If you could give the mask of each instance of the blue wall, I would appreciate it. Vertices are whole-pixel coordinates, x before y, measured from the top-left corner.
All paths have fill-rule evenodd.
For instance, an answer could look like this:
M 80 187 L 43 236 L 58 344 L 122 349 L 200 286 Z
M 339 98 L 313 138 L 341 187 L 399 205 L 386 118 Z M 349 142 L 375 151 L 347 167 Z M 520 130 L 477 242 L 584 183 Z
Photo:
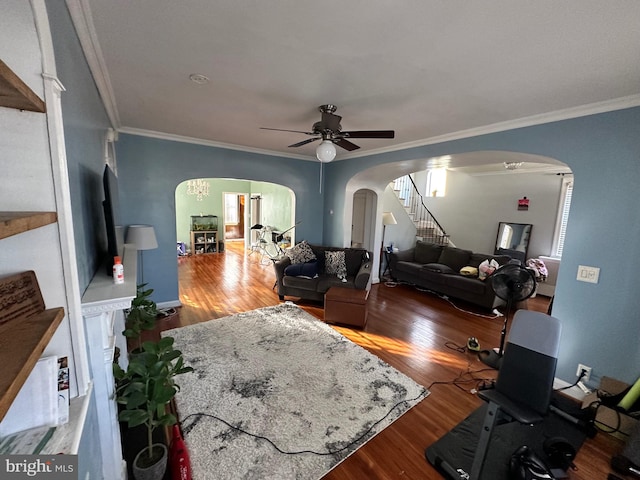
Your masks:
M 102 201 L 104 197 L 102 185 L 102 175 L 104 167 L 104 138 L 110 123 L 86 61 L 65 4 L 48 1 L 47 6 L 55 54 L 57 74 L 65 89 L 61 97 L 71 200 L 78 273 L 81 290 L 85 290 L 106 254 L 106 240 L 104 214 L 102 208 Z
M 341 212 L 345 203 L 345 185 L 357 170 L 374 165 L 402 160 L 484 150 L 500 150 L 543 155 L 557 159 L 569 165 L 576 176 L 564 253 L 556 290 L 553 314 L 563 321 L 562 343 L 557 376 L 573 382 L 578 362 L 592 366 L 594 378 L 606 374 L 633 383 L 640 374 L 640 297 L 637 293 L 640 268 L 640 210 L 635 203 L 640 177 L 640 108 L 624 110 L 410 149 L 388 154 L 330 164 L 326 175 L 325 211 Z M 342 217 L 326 215 L 324 219 L 325 242 L 338 243 L 343 237 Z M 579 264 L 601 267 L 598 285 L 575 281 Z
M 503 150 L 543 155 L 557 159 L 569 165 L 575 174 L 575 188 L 564 256 L 557 286 L 554 313 L 564 322 L 558 377 L 573 381 L 578 362 L 593 366 L 593 377 L 607 375 L 631 382 L 640 375 L 640 354 L 638 343 L 640 328 L 640 298 L 635 294 L 637 273 L 640 269 L 640 256 L 636 254 L 640 212 L 633 202 L 640 179 L 640 108 L 635 108 L 410 149 L 381 155 L 374 155 L 326 165 L 324 195 L 318 193 L 319 165 L 314 163 L 123 134 L 117 145 L 121 192 L 125 223 L 151 223 L 157 228 L 160 249 L 145 252 L 145 278 L 152 282 L 159 302 L 177 301 L 178 293 L 175 247 L 174 191 L 177 184 L 186 179 L 202 177 L 239 178 L 279 183 L 293 189 L 297 199 L 298 239 L 341 246 L 345 226 L 342 222 L 346 184 L 357 172 L 375 165 L 403 160 L 482 150 Z M 578 283 L 575 278 L 579 264 L 601 267 L 599 284 Z
M 152 224 L 155 228 L 159 249 L 143 251 L 144 278 L 154 289 L 154 299 L 158 302 L 177 302 L 178 295 L 176 250 L 175 191 L 178 184 L 191 178 L 226 178 L 262 181 L 279 184 L 290 188 L 296 196 L 296 221 L 302 221 L 296 228 L 296 238 L 314 243 L 322 243 L 322 210 L 323 198 L 319 191 L 319 164 L 317 163 L 204 146 L 125 134 L 120 136 L 117 147 L 120 201 L 123 224 Z

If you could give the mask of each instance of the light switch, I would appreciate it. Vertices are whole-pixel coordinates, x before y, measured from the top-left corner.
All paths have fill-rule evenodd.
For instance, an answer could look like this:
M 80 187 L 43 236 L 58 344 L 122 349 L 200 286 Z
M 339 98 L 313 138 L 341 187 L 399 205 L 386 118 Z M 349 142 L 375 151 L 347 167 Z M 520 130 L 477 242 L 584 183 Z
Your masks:
M 578 270 L 577 276 L 577 280 L 590 283 L 598 283 L 600 268 L 596 267 L 579 265 Z

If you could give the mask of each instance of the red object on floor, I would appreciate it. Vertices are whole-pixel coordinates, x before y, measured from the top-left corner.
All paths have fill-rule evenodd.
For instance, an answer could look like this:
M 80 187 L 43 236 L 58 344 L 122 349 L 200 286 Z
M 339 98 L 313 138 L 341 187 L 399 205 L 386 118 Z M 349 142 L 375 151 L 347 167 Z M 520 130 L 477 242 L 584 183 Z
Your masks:
M 172 480 L 192 480 L 190 460 L 186 445 L 182 437 L 179 426 L 177 424 L 173 426 L 172 435 L 172 441 L 170 447 L 169 457 L 170 461 L 171 475 Z

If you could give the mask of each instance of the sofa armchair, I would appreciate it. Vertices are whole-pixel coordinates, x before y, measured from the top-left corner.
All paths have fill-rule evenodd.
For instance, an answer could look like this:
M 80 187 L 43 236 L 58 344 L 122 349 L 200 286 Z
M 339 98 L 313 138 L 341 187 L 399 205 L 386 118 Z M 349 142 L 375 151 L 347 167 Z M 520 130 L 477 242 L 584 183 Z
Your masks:
M 298 244 L 287 252 L 287 254 L 274 261 L 277 292 L 280 300 L 284 300 L 286 296 L 298 297 L 306 300 L 323 301 L 325 293 L 333 286 L 363 290 L 370 290 L 371 254 L 364 249 L 317 246 L 302 242 L 303 246 L 307 249 L 308 256 L 300 257 L 291 252 L 302 244 Z M 311 254 L 315 258 L 308 258 Z M 340 262 L 344 257 L 344 264 Z
M 493 255 L 481 253 L 475 253 L 469 250 L 417 241 L 414 248 L 389 254 L 389 263 L 391 276 L 394 280 L 407 282 L 443 295 L 469 302 L 487 309 L 492 309 L 505 303 L 502 299 L 496 296 L 491 286 L 490 277 L 482 280 L 476 275 L 464 275 L 460 273 L 463 267 L 465 271 L 479 269 L 481 262 L 494 260 L 501 266 L 509 262 L 511 257 L 504 255 Z

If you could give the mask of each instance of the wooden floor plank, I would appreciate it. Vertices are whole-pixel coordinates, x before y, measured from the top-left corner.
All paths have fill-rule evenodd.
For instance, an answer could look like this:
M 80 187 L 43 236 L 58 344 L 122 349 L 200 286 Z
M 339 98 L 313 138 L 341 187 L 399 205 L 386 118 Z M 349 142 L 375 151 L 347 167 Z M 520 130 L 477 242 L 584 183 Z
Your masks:
M 470 335 L 478 338 L 483 348 L 498 347 L 503 318 L 462 303 L 450 301 L 409 286 L 379 284 L 373 286 L 369 299 L 369 318 L 365 330 L 334 326 L 336 330 L 381 358 L 419 383 L 430 388 L 431 395 L 370 441 L 323 478 L 327 480 L 398 479 L 436 479 L 441 477 L 424 458 L 424 450 L 468 415 L 483 402 L 470 392 L 485 379 L 495 378 L 495 371 L 488 369 L 473 355 L 460 349 Z M 176 315 L 160 321 L 158 331 L 218 318 L 239 312 L 279 304 L 278 296 L 272 289 L 275 278 L 271 264 L 262 265 L 256 255 L 249 256 L 238 242 L 225 242 L 226 253 L 181 257 L 178 261 L 181 306 Z M 575 460 L 579 470 L 569 472 L 571 480 L 590 480 L 607 478 L 611 456 L 622 448 L 622 441 L 599 432 L 594 439 L 588 439 Z M 322 305 L 299 301 L 298 305 L 319 319 L 323 317 Z M 539 296 L 528 301 L 528 309 L 546 311 L 549 299 Z M 467 382 L 454 385 L 450 382 L 459 378 Z

